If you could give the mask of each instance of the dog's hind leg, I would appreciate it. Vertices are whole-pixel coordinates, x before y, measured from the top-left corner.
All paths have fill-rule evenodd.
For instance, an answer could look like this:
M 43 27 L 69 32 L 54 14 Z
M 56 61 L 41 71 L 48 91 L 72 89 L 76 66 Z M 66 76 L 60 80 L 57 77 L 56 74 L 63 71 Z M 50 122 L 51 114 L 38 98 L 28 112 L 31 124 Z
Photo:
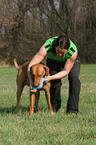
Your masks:
M 19 105 L 21 96 L 24 86 L 19 86 L 17 89 L 17 103 L 16 108 L 14 112 L 14 113 L 18 111 L 19 109 Z
M 17 76 L 17 105 L 16 106 L 15 112 L 17 112 L 19 110 L 19 103 L 20 103 L 20 99 L 24 86 L 26 85 L 24 84 L 25 78 L 24 76 L 23 73 L 21 73 L 22 74 Z M 18 73 L 19 74 L 19 73 Z
M 21 85 L 17 90 L 17 104 L 16 108 L 17 112 L 19 109 L 19 105 L 21 96 L 24 86 L 21 87 Z
M 24 81 L 25 83 L 25 76 L 21 69 L 20 69 L 17 76 L 17 103 L 16 108 L 14 113 L 18 111 L 19 109 L 20 98 L 24 87 L 25 85 Z

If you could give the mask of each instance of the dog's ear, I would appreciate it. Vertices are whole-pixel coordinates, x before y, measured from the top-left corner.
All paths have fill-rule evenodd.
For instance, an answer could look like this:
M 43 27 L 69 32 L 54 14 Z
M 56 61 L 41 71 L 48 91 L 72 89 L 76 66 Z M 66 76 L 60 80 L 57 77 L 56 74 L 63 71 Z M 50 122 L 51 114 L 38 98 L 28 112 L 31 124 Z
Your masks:
M 45 76 L 48 76 L 49 74 L 49 68 L 47 66 L 43 65 L 43 67 L 45 70 Z

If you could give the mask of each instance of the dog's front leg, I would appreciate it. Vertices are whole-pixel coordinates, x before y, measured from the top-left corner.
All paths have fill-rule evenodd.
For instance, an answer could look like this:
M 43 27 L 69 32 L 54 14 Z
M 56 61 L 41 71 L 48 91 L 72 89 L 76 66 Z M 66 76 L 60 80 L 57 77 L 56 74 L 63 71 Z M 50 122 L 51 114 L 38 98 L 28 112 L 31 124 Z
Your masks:
M 46 98 L 48 105 L 50 111 L 52 115 L 54 114 L 52 108 L 50 100 L 50 92 L 49 91 L 45 91 Z
M 40 95 L 40 91 L 37 91 L 35 95 L 35 106 L 38 112 L 39 112 L 39 101 Z
M 32 115 L 34 111 L 33 105 L 34 97 L 34 93 L 30 91 L 30 115 Z

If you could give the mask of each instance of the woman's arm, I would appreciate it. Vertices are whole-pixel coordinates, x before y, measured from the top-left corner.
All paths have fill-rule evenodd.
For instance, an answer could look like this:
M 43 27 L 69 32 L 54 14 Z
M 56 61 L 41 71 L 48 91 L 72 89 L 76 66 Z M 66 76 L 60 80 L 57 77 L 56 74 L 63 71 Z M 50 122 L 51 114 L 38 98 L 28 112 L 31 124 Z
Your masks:
M 30 83 L 30 87 L 32 90 L 33 83 L 32 82 L 32 78 L 30 72 L 30 68 L 34 65 L 40 63 L 46 55 L 47 54 L 46 50 L 44 46 L 42 46 L 38 52 L 33 58 L 30 62 L 28 66 L 28 71 L 27 72 Z
M 34 57 L 33 57 L 28 66 L 28 70 L 31 68 L 29 67 L 33 67 L 31 66 L 39 63 L 40 63 L 46 55 L 47 54 L 46 50 L 44 46 L 43 45 Z
M 62 78 L 68 75 L 72 68 L 77 57 L 77 50 L 69 59 L 68 58 L 66 62 L 63 70 L 59 72 L 54 75 L 50 76 L 46 76 L 46 80 L 45 81 L 46 83 L 51 80 L 61 79 Z

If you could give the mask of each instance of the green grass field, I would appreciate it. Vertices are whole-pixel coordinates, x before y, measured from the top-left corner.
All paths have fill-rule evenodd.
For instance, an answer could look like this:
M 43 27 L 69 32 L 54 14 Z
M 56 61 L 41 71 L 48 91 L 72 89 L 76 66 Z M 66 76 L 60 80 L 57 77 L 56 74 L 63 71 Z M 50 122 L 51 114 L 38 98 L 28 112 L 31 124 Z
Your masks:
M 52 116 L 48 110 L 46 100 L 43 92 L 41 92 L 40 105 L 40 109 L 41 109 L 39 113 L 34 113 L 33 117 L 29 115 L 29 89 L 30 88 L 26 87 L 25 88 L 22 95 L 20 103 L 20 109 L 18 113 L 14 114 L 13 113 L 15 109 L 16 101 L 16 80 L 17 70 L 13 67 L 1 67 L 0 70 L 0 145 L 96 145 L 96 64 L 92 64 L 88 65 L 81 65 L 81 69 L 80 78 L 82 84 L 81 89 L 79 107 L 79 111 L 78 115 L 66 115 L 66 107 L 68 96 L 68 82 L 67 77 L 63 79 L 62 80 L 63 83 L 62 88 L 62 105 L 60 111 Z

